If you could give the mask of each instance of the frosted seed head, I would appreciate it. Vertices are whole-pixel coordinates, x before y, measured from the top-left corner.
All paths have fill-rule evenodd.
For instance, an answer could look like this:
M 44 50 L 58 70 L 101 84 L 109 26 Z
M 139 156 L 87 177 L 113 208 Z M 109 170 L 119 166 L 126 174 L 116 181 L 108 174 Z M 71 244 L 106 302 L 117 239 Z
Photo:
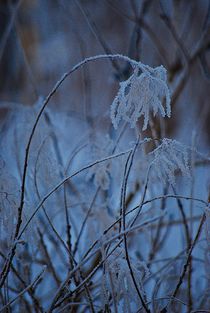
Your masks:
M 164 138 L 161 144 L 154 150 L 149 154 L 152 158 L 152 166 L 153 170 L 161 181 L 164 182 L 168 181 L 171 185 L 175 185 L 175 171 L 180 170 L 183 176 L 190 177 L 189 155 L 187 147 L 175 140 Z
M 150 112 L 152 112 L 154 116 L 158 113 L 164 117 L 166 116 L 170 117 L 171 113 L 170 100 L 170 94 L 169 89 L 166 83 L 167 79 L 166 70 L 163 66 L 156 67 L 154 69 L 148 66 L 143 67 L 143 66 L 140 62 L 138 67 L 136 66 L 132 75 L 127 80 L 120 83 L 120 87 L 118 92 L 111 106 L 111 118 L 114 128 L 117 129 L 121 120 L 126 121 L 130 123 L 131 128 L 135 127 L 138 120 L 142 115 L 144 119 L 143 130 L 146 130 L 148 125 Z

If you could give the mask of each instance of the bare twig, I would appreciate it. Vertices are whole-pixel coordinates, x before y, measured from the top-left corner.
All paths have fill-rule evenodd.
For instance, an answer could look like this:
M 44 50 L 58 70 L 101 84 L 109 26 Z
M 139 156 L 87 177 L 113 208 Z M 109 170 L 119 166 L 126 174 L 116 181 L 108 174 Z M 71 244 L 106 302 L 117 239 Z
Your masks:
M 26 292 L 33 288 L 34 288 L 35 285 L 41 280 L 44 273 L 46 269 L 46 268 L 45 266 L 42 270 L 37 276 L 34 281 L 21 292 L 14 298 L 8 303 L 0 309 L 0 312 L 2 312 L 6 309 L 12 304 Z

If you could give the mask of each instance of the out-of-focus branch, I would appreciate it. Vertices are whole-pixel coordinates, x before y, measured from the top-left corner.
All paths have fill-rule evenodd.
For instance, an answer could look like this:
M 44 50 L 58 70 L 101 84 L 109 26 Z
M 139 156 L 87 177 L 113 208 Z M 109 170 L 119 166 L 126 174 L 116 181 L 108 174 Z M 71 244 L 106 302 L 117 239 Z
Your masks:
M 166 50 L 164 46 L 162 44 L 160 40 L 157 36 L 156 34 L 147 22 L 142 18 L 138 18 L 129 15 L 123 11 L 118 7 L 115 6 L 112 1 L 108 0 L 105 0 L 106 2 L 117 14 L 131 22 L 134 23 L 143 29 L 151 40 L 154 45 L 155 49 L 157 50 L 158 54 L 162 61 L 162 62 L 166 67 L 168 69 L 170 68 L 170 64 L 168 60 Z
M 18 10 L 21 4 L 22 0 L 18 0 L 13 6 L 11 9 L 11 16 L 5 31 L 2 37 L 2 39 L 0 43 L 0 63 L 3 56 L 6 45 L 8 39 L 12 29 L 14 25 Z

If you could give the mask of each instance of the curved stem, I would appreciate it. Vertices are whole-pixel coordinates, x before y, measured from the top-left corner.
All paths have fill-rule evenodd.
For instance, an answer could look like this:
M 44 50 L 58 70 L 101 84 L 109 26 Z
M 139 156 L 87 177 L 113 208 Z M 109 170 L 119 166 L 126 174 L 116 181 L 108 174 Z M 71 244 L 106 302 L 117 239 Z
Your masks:
M 56 83 L 45 99 L 39 112 L 33 125 L 28 141 L 25 152 L 25 156 L 23 170 L 21 190 L 20 200 L 20 204 L 18 208 L 18 214 L 17 221 L 15 229 L 15 233 L 13 241 L 15 243 L 18 237 L 20 232 L 20 228 L 22 224 L 22 214 L 24 205 L 25 197 L 26 181 L 28 166 L 29 157 L 31 146 L 32 140 L 36 129 L 40 119 L 46 107 L 53 96 L 57 91 L 64 81 L 73 73 L 86 64 L 93 61 L 105 59 L 120 59 L 130 63 L 132 66 L 137 65 L 143 68 L 146 67 L 142 63 L 132 60 L 128 57 L 118 54 L 112 55 L 99 55 L 87 58 L 78 63 L 74 66 L 67 72 L 62 75 L 60 79 Z M 10 270 L 11 264 L 15 255 L 16 251 L 16 244 L 13 244 L 6 261 L 3 267 L 2 271 L 0 275 L 0 288 L 2 287 Z

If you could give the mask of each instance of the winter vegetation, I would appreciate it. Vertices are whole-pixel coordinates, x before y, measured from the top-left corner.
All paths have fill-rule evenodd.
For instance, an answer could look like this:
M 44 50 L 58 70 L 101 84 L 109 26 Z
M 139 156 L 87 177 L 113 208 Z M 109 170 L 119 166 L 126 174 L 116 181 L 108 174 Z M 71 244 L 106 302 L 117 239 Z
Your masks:
M 210 65 L 209 61 L 210 1 L 107 0 L 15 1 L 5 0 L 0 5 L 0 19 L 2 26 L 0 39 L 0 313 L 19 312 L 56 313 L 61 312 L 124 313 L 182 313 L 210 312 L 210 143 L 208 119 L 210 115 L 209 102 Z

